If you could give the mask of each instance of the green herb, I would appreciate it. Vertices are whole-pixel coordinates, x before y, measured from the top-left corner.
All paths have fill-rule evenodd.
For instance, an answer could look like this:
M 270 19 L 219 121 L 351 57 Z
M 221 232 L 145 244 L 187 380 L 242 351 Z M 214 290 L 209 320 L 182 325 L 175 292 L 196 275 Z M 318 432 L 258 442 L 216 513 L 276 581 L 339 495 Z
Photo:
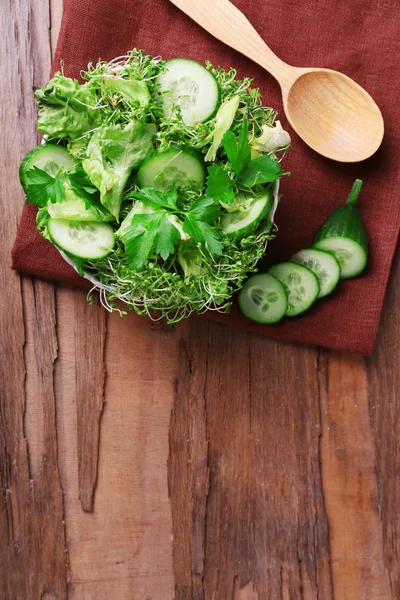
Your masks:
M 78 168 L 72 173 L 67 173 L 66 177 L 73 192 L 84 201 L 85 207 L 87 210 L 94 209 L 104 215 L 110 215 L 110 214 L 101 203 L 99 190 L 92 184 L 83 168 Z
M 147 187 L 133 193 L 132 196 L 142 201 L 146 205 L 156 209 L 163 208 L 167 210 L 178 211 L 177 203 L 178 195 L 175 185 L 172 190 L 164 192 L 155 189 L 151 187 Z
M 234 202 L 234 193 L 233 182 L 226 171 L 219 165 L 213 165 L 208 168 L 207 186 L 206 195 L 218 201 L 228 203 Z
M 209 224 L 217 219 L 221 213 L 220 207 L 210 198 L 202 197 L 193 203 L 192 207 L 186 215 L 183 227 L 183 230 L 197 242 L 204 245 L 212 255 L 221 255 L 223 247 L 219 240 L 219 236 L 216 231 Z
M 133 197 L 137 198 L 145 205 L 151 207 L 155 212 L 148 214 L 134 214 L 129 227 L 124 225 L 122 236 L 130 265 L 134 268 L 141 268 L 153 253 L 160 256 L 165 260 L 173 250 L 180 239 L 186 241 L 191 237 L 198 243 L 203 245 L 211 254 L 221 254 L 222 248 L 217 231 L 209 225 L 221 215 L 220 207 L 211 198 L 203 197 L 198 198 L 187 211 L 178 207 L 178 195 L 175 188 L 168 192 L 162 192 L 149 187 L 133 193 Z
M 28 180 L 32 182 L 32 183 L 28 185 L 27 191 L 26 202 L 41 207 L 45 207 L 49 201 L 53 203 L 62 201 L 65 196 L 65 189 L 63 184 L 60 179 L 61 169 L 54 178 L 43 170 L 35 166 L 31 170 L 27 171 Z
M 280 164 L 275 157 L 268 155 L 263 155 L 251 161 L 250 161 L 242 171 L 236 181 L 243 186 L 250 188 L 254 186 L 275 181 L 282 175 Z
M 240 133 L 238 143 L 236 137 L 232 131 L 228 130 L 223 137 L 222 144 L 237 177 L 239 176 L 244 168 L 250 162 L 251 158 L 250 146 L 248 140 L 248 120 L 244 119 Z
M 123 236 L 128 264 L 133 269 L 138 269 L 142 268 L 152 251 L 166 260 L 170 254 L 174 253 L 175 247 L 180 239 L 180 234 L 178 230 L 170 221 L 167 213 L 158 212 L 151 214 L 138 214 L 133 217 L 131 225 L 127 232 Z

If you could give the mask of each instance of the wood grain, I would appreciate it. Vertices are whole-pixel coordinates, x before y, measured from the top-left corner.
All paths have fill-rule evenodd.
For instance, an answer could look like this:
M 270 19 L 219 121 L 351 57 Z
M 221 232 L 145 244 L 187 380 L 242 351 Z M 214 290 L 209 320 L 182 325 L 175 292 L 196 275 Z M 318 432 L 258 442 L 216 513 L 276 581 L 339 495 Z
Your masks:
M 17 166 L 24 153 L 36 143 L 34 103 L 29 90 L 40 81 L 43 70 L 48 71 L 50 60 L 48 36 L 48 2 L 40 0 L 33 6 L 23 0 L 3 4 L 0 17 L 4 52 L 0 64 L 2 123 L 7 123 L 7 132 L 0 139 L 1 166 L 0 183 L 1 224 L 0 271 L 2 293 L 0 319 L 1 343 L 0 380 L 0 411 L 1 419 L 0 468 L 1 474 L 0 533 L 1 597 L 7 600 L 36 599 L 49 596 L 66 599 L 66 562 L 63 505 L 57 461 L 57 442 L 53 377 L 53 367 L 57 354 L 57 342 L 55 332 L 55 308 L 53 285 L 25 280 L 22 289 L 20 278 L 10 271 L 10 253 L 23 200 L 17 176 Z M 26 397 L 25 386 L 35 385 L 40 410 L 26 415 L 41 427 L 41 435 L 36 440 L 35 464 L 31 473 L 28 456 L 29 442 L 25 433 L 35 430 L 25 422 Z M 24 358 L 25 341 L 29 360 L 25 369 Z M 24 312 L 31 316 L 24 327 Z M 24 302 L 20 290 L 24 289 Z
M 93 513 L 83 513 L 79 498 L 77 471 L 78 451 L 76 440 L 77 414 L 77 384 L 74 378 L 77 357 L 75 344 L 76 336 L 71 324 L 77 319 L 78 302 L 86 302 L 86 293 L 59 288 L 58 295 L 58 315 L 59 357 L 56 370 L 56 381 L 60 469 L 65 498 L 66 531 L 70 565 L 69 598 L 73 600 L 146 599 L 167 600 L 173 597 L 172 544 L 171 514 L 167 488 L 168 427 L 174 394 L 174 374 L 177 370 L 179 331 L 152 325 L 146 320 L 134 316 L 122 319 L 116 314 L 109 317 L 106 350 L 106 369 L 105 404 L 100 437 L 99 472 Z
M 399 300 L 400 288 L 400 253 L 398 248 L 397 254 L 386 300 L 376 346 L 372 357 L 368 360 L 370 415 L 375 438 L 377 456 L 376 465 L 378 488 L 379 511 L 383 523 L 384 555 L 385 561 L 390 577 L 392 599 L 400 598 L 400 444 L 400 346 L 399 341 L 400 323 Z
M 83 299 L 81 294 L 75 294 L 76 305 L 74 322 L 75 326 L 75 346 L 77 359 L 75 363 L 76 391 L 77 423 L 78 464 L 79 496 L 83 510 L 90 512 L 93 510 L 95 489 L 97 480 L 100 426 L 100 421 L 105 400 L 104 394 L 105 368 L 106 322 L 107 313 L 101 305 L 98 296 L 94 294 L 91 305 Z
M 0 468 L 2 496 L 0 506 L 0 600 L 63 598 L 75 600 L 228 600 L 330 600 L 371 600 L 400 598 L 399 454 L 399 315 L 397 303 L 400 283 L 399 257 L 387 299 L 376 351 L 366 365 L 363 359 L 261 338 L 198 319 L 170 328 L 131 315 L 123 320 L 86 303 L 85 293 L 61 288 L 18 276 L 9 270 L 9 256 L 23 200 L 16 177 L 11 177 L 24 153 L 35 144 L 35 112 L 30 88 L 46 81 L 62 8 L 62 0 L 15 1 L 6 4 L 0 16 L 6 60 L 1 62 L 1 116 L 7 132 L 0 141 L 0 152 L 5 161 L 0 178 L 1 223 L 0 404 Z M 50 15 L 55 24 L 49 37 Z
M 382 525 L 379 514 L 376 477 L 375 449 L 370 425 L 368 388 L 364 361 L 362 357 L 321 351 L 320 372 L 321 390 L 320 394 L 323 429 L 321 457 L 325 500 L 330 526 L 330 535 L 332 571 L 337 598 L 367 598 L 390 600 L 390 586 L 383 555 Z
M 242 333 L 214 324 L 191 321 L 188 340 L 181 344 L 181 363 L 170 433 L 169 485 L 174 529 L 174 559 L 176 595 L 180 600 L 209 598 L 218 599 L 249 597 L 266 598 L 332 598 L 329 552 L 328 525 L 324 509 L 319 466 L 319 438 L 321 433 L 318 400 L 317 355 L 314 349 L 296 349 L 289 345 Z M 281 373 L 279 378 L 271 377 L 271 373 Z M 246 593 L 240 590 L 247 585 Z

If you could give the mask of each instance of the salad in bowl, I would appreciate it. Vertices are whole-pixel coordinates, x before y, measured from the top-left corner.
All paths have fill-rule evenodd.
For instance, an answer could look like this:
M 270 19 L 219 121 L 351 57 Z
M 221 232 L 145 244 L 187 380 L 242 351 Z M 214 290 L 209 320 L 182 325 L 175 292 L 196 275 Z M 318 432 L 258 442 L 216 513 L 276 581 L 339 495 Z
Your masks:
M 38 206 L 37 226 L 41 234 L 59 249 L 65 259 L 100 290 L 103 304 L 110 310 L 120 310 L 114 302 L 118 299 L 138 313 L 175 322 L 194 312 L 229 309 L 233 293 L 242 287 L 249 274 L 255 271 L 268 241 L 274 236 L 273 216 L 277 205 L 279 180 L 285 174 L 279 161 L 290 144 L 290 137 L 282 128 L 273 110 L 262 105 L 259 90 L 251 86 L 251 79 L 238 80 L 234 68 L 228 71 L 181 58 L 165 61 L 134 49 L 129 55 L 91 65 L 81 74 L 82 84 L 58 71 L 45 87 L 35 90 L 39 114 L 38 130 L 45 135 L 43 144 L 30 151 L 21 163 L 20 176 L 27 202 Z

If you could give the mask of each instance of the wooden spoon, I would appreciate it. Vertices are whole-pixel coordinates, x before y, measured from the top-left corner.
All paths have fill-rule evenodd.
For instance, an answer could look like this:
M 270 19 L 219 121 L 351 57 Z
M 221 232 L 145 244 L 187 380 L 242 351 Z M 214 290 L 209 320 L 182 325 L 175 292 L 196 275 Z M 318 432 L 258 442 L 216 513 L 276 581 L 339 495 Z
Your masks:
M 293 128 L 308 145 L 323 156 L 342 162 L 354 162 L 364 160 L 373 154 L 380 146 L 384 132 L 384 124 L 380 110 L 369 94 L 360 86 L 344 74 L 329 69 L 313 68 L 299 68 L 288 65 L 276 56 L 265 43 L 244 15 L 228 0 L 170 0 L 179 8 L 215 37 L 254 61 L 273 75 L 281 87 L 284 108 L 288 119 Z

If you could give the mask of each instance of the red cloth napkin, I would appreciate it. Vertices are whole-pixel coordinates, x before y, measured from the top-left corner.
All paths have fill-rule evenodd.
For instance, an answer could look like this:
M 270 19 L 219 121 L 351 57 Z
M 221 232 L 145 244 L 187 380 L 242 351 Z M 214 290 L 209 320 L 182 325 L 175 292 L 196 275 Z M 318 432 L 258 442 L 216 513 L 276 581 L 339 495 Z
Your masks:
M 318 303 L 302 317 L 284 320 L 276 326 L 260 326 L 244 318 L 235 305 L 229 315 L 207 314 L 209 318 L 269 336 L 369 354 L 372 349 L 399 230 L 400 218 L 397 185 L 399 181 L 400 112 L 397 87 L 399 76 L 400 37 L 398 33 L 398 6 L 396 0 L 300 0 L 294 3 L 289 0 L 234 0 L 235 5 L 242 10 L 269 45 L 283 60 L 296 66 L 321 66 L 342 71 L 366 88 L 381 108 L 386 127 L 383 145 L 376 155 L 364 163 L 346 165 L 327 160 L 310 150 L 294 133 L 283 114 L 279 86 L 265 71 L 213 38 L 166 0 L 65 0 L 63 19 L 52 72 L 59 68 L 60 60 L 65 59 L 65 75 L 76 77 L 89 61 L 109 60 L 134 47 L 145 49 L 147 53 L 168 58 L 181 56 L 203 61 L 207 59 L 225 68 L 235 66 L 239 77 L 251 76 L 262 91 L 264 103 L 279 111 L 283 126 L 291 133 L 293 149 L 286 156 L 284 166 L 292 175 L 281 182 L 282 201 L 277 212 L 278 237 L 268 247 L 265 265 L 286 260 L 294 251 L 309 246 L 317 229 L 330 212 L 346 198 L 355 178 L 365 179 L 359 205 L 367 226 L 371 249 L 368 268 L 360 278 L 342 283 L 330 297 Z M 80 286 L 88 285 L 62 259 L 57 250 L 37 233 L 35 226 L 35 208 L 25 205 L 13 253 L 13 268 L 43 278 Z

